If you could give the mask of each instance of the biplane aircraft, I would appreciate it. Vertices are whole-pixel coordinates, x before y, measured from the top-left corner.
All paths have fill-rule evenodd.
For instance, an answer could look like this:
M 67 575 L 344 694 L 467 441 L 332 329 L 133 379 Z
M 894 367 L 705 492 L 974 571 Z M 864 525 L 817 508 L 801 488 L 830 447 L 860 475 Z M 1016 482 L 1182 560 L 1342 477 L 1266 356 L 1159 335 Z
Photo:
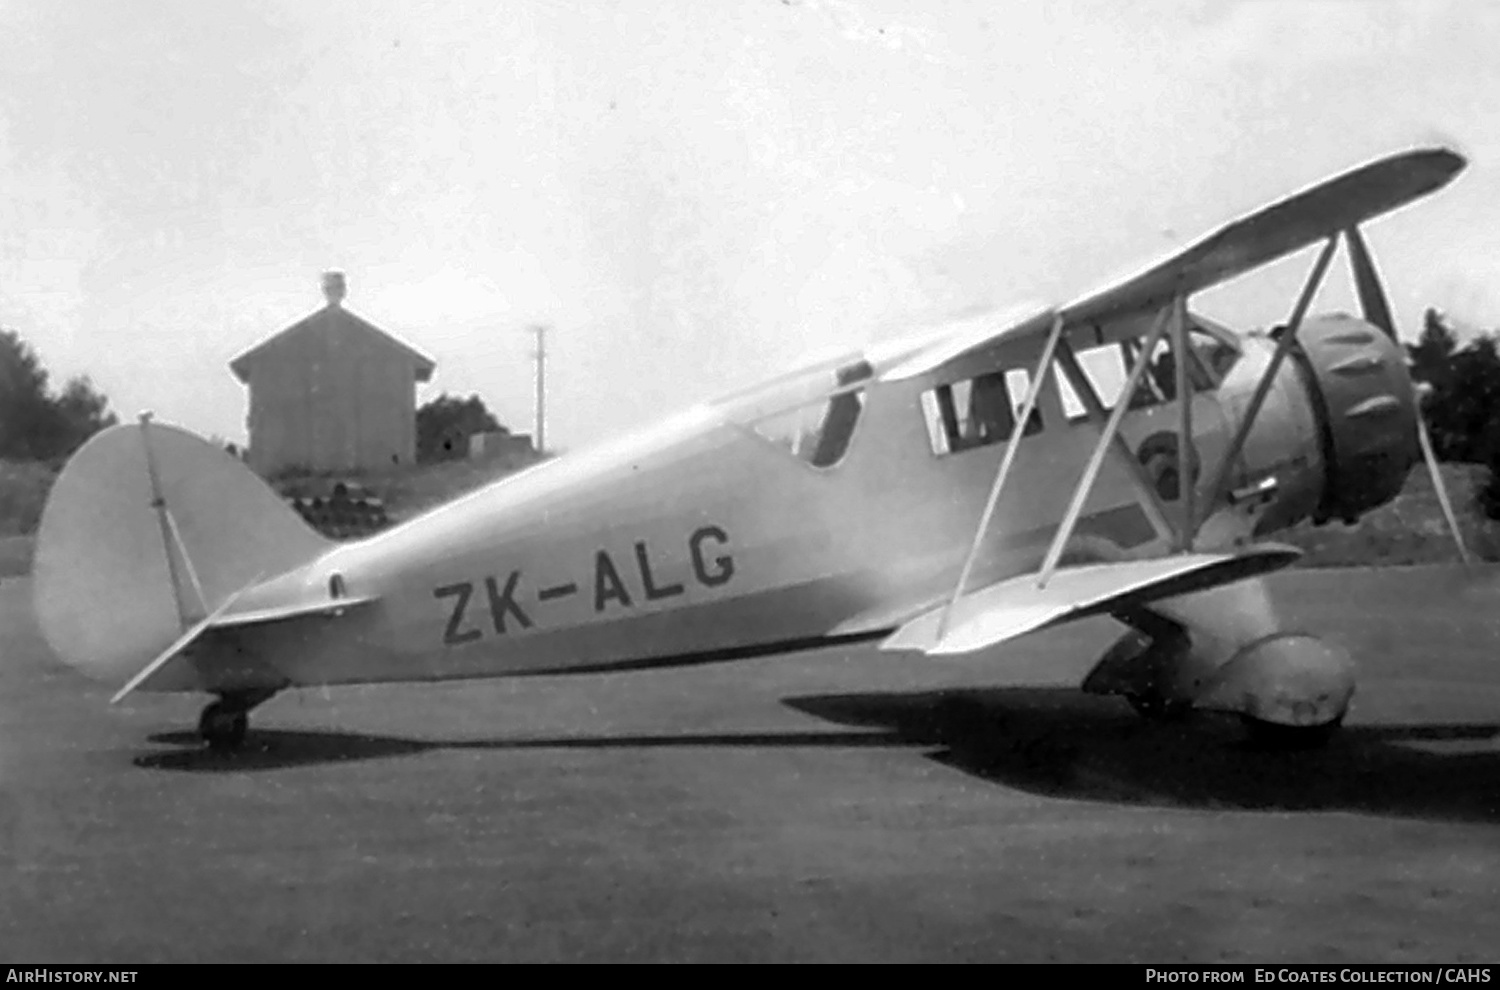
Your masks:
M 861 640 L 931 655 L 968 654 L 1071 619 L 1108 614 L 1130 628 L 1084 679 L 1083 690 L 1120 695 L 1152 719 L 1196 708 L 1240 714 L 1255 730 L 1317 741 L 1341 723 L 1354 690 L 1352 660 L 1339 646 L 1281 624 L 1260 577 L 1295 560 L 1298 551 L 1264 540 L 1300 520 L 1351 520 L 1394 497 L 1418 458 L 1426 435 L 1390 310 L 1360 226 L 1449 183 L 1467 164 L 1457 152 L 1435 147 L 1396 154 L 1356 168 L 1235 221 L 1144 272 L 1068 305 L 983 313 L 818 363 L 687 411 L 619 442 L 549 461 L 359 542 L 332 543 L 311 530 L 264 483 L 214 445 L 147 417 L 97 434 L 65 466 L 45 507 L 34 564 L 35 607 L 45 639 L 64 662 L 119 685 L 116 701 L 135 691 L 210 693 L 198 727 L 212 748 L 240 745 L 250 710 L 284 689 L 320 685 L 591 672 L 720 660 Z M 1194 293 L 1320 242 L 1321 250 L 1284 326 L 1263 334 L 1238 334 L 1188 309 Z M 1308 310 L 1341 241 L 1346 247 L 1363 314 L 1310 316 Z

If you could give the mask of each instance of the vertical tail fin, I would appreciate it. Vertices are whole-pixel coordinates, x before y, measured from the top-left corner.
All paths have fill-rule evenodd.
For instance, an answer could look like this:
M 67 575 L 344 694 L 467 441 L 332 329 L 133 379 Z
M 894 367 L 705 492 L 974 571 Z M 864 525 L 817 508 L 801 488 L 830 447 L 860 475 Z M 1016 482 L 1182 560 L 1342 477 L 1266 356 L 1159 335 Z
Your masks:
M 35 608 L 41 631 L 59 658 L 96 677 L 121 681 L 256 578 L 270 578 L 319 557 L 333 545 L 315 532 L 259 478 L 227 453 L 184 430 L 143 420 L 140 424 L 116 426 L 95 436 L 71 458 L 54 485 L 41 520 L 33 568 Z

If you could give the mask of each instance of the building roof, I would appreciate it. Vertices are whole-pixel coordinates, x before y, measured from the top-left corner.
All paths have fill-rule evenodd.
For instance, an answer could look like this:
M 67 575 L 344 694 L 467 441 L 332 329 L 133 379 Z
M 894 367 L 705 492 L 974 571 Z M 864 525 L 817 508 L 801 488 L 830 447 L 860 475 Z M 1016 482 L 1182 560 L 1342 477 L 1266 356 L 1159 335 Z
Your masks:
M 230 369 L 241 382 L 248 384 L 251 371 L 256 364 L 296 336 L 307 334 L 356 333 L 376 335 L 391 346 L 405 352 L 412 359 L 414 379 L 418 382 L 428 382 L 436 365 L 434 361 L 411 346 L 346 309 L 339 303 L 331 299 L 328 305 L 266 339 L 230 361 Z

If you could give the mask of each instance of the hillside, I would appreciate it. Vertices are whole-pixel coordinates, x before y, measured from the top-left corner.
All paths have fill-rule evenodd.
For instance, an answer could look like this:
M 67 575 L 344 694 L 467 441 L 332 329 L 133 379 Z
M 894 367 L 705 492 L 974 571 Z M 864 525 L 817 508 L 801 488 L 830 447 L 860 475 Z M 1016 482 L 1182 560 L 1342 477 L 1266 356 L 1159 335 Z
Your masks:
M 1305 523 L 1274 538 L 1306 550 L 1303 566 L 1395 565 L 1452 561 L 1457 557 L 1426 470 L 1414 469 L 1405 489 L 1398 498 L 1350 526 L 1334 523 L 1318 527 Z M 358 479 L 360 484 L 382 500 L 391 523 L 403 521 L 534 463 L 534 459 L 498 459 L 485 461 L 452 461 Z M 30 541 L 55 472 L 43 464 L 0 462 L 0 573 L 24 573 L 29 563 Z M 1475 507 L 1473 491 L 1484 479 L 1484 469 L 1475 465 L 1448 464 L 1442 467 L 1469 547 L 1479 559 L 1500 560 L 1500 523 L 1484 519 Z
M 408 470 L 366 479 L 364 483 L 374 490 L 384 501 L 387 514 L 393 523 L 401 522 L 538 462 L 539 458 L 532 455 L 525 457 L 506 457 L 474 461 L 464 460 L 433 463 Z

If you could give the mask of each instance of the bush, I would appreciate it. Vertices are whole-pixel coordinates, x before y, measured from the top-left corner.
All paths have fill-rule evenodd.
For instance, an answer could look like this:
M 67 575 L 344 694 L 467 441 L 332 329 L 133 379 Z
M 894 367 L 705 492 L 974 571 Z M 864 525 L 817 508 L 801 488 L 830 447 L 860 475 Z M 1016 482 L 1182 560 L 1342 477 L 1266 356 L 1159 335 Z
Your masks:
M 468 456 L 468 438 L 475 433 L 505 431 L 476 394 L 462 400 L 445 393 L 421 406 L 416 412 L 417 447 L 416 452 L 418 462 L 422 464 L 463 459 Z
M 47 465 L 36 462 L 0 461 L 0 537 L 29 534 L 34 532 L 39 522 L 46 499 L 57 472 Z
M 1484 483 L 1477 488 L 1474 499 L 1476 507 L 1488 520 L 1500 520 L 1500 449 L 1495 449 L 1490 451 L 1486 459 L 1488 474 Z

